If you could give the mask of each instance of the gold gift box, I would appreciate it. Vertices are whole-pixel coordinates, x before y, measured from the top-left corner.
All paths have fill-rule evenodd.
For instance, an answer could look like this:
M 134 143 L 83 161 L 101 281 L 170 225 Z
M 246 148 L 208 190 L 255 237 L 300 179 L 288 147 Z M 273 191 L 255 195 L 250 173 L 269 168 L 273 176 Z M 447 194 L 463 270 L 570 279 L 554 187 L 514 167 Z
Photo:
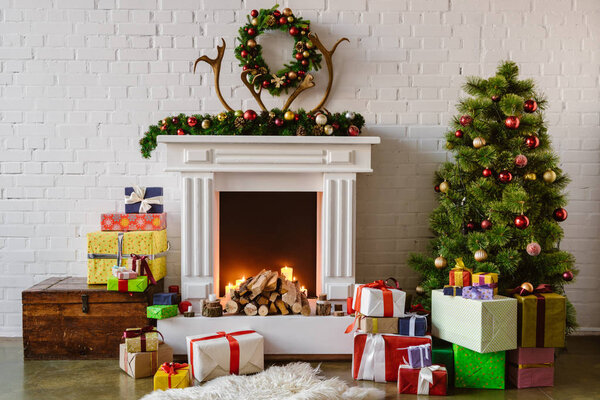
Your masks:
M 564 347 L 566 330 L 566 297 L 555 293 L 542 293 L 537 295 L 533 294 L 528 296 L 514 295 L 518 302 L 518 320 L 519 324 L 518 335 L 519 347 Z M 543 321 L 540 321 L 540 326 L 543 327 L 543 340 L 538 340 L 538 301 L 539 303 L 538 295 L 544 297 L 544 301 L 543 310 L 544 314 Z M 540 339 L 542 335 L 540 332 Z

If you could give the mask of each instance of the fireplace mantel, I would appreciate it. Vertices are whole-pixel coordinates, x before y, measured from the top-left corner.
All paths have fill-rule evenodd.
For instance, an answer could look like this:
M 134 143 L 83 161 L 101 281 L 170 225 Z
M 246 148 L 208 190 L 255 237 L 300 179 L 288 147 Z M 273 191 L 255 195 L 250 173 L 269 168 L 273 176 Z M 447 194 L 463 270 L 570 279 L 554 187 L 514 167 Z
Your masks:
M 311 191 L 322 193 L 320 216 L 320 255 L 317 261 L 318 277 L 317 290 L 328 294 L 328 298 L 341 300 L 351 295 L 355 279 L 355 219 L 356 173 L 371 173 L 371 146 L 380 143 L 379 137 L 249 136 L 166 136 L 158 136 L 158 142 L 167 145 L 167 171 L 179 172 L 182 178 L 182 235 L 181 274 L 182 294 L 184 298 L 204 298 L 215 291 L 218 280 L 218 192 L 223 191 Z

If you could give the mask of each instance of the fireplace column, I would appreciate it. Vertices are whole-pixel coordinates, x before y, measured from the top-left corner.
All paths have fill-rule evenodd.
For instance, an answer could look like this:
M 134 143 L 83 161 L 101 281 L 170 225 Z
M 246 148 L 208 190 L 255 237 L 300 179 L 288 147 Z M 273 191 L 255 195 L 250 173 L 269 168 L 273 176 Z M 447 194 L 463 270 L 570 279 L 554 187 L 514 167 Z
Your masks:
M 214 173 L 184 173 L 182 185 L 183 189 L 181 231 L 181 260 L 182 294 L 183 298 L 207 298 L 208 294 L 213 292 L 213 284 L 214 280 L 213 271 L 213 235 L 214 229 L 213 222 L 215 197 L 214 188 Z

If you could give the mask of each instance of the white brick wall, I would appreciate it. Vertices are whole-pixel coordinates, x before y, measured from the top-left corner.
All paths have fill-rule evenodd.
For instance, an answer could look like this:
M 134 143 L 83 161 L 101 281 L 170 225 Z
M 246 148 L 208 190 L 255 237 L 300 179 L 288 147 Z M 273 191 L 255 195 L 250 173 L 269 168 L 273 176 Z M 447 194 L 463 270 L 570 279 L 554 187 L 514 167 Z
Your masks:
M 222 36 L 228 45 L 221 79 L 225 96 L 234 108 L 257 108 L 241 83 L 232 52 L 236 30 L 251 8 L 271 7 L 272 0 L 0 0 L 0 275 L 0 335 L 20 335 L 20 290 L 52 275 L 85 275 L 85 234 L 99 227 L 99 213 L 120 208 L 123 186 L 134 183 L 165 186 L 170 238 L 176 249 L 169 258 L 169 283 L 177 282 L 179 270 L 179 190 L 173 176 L 163 172 L 165 154 L 159 149 L 151 161 L 141 159 L 137 142 L 148 125 L 173 112 L 221 111 L 215 95 L 209 66 L 201 65 L 197 75 L 191 73 L 192 62 L 201 54 L 213 56 Z M 329 110 L 353 109 L 366 115 L 369 135 L 380 135 L 384 141 L 374 151 L 374 175 L 359 178 L 357 267 L 360 280 L 396 275 L 404 288 L 414 288 L 418 277 L 405 266 L 408 252 L 425 250 L 429 235 L 426 219 L 435 205 L 431 181 L 436 166 L 447 158 L 441 138 L 459 95 L 466 74 L 491 75 L 499 61 L 509 57 L 520 64 L 524 76 L 535 78 L 551 102 L 546 116 L 564 169 L 571 175 L 569 218 L 563 225 L 567 235 L 560 247 L 574 253 L 582 273 L 569 293 L 577 307 L 582 328 L 600 328 L 600 305 L 598 301 L 600 244 L 600 3 L 596 0 L 304 0 L 281 2 L 309 20 L 326 44 L 345 34 L 352 42 L 340 46 L 335 56 L 336 83 Z M 286 60 L 290 53 L 290 39 L 271 37 L 272 44 L 282 44 L 271 59 Z M 295 106 L 311 107 L 319 96 L 317 88 Z M 281 106 L 283 99 L 267 100 L 267 106 Z M 327 76 L 320 71 L 315 78 L 322 86 Z

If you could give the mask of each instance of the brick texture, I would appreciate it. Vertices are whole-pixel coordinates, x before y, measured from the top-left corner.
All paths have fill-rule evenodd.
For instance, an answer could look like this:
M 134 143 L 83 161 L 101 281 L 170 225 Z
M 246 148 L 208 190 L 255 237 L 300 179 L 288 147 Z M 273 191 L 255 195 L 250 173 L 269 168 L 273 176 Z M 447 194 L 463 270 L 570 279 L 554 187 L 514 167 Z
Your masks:
M 147 125 L 175 112 L 216 112 L 222 109 L 215 97 L 210 68 L 201 64 L 196 75 L 191 72 L 193 60 L 203 53 L 213 57 L 222 36 L 228 43 L 221 78 L 224 94 L 234 108 L 257 108 L 238 78 L 240 70 L 232 54 L 237 29 L 253 7 L 269 7 L 274 3 L 261 0 L 2 0 L 0 10 L 0 302 L 0 335 L 20 335 L 20 290 L 53 275 L 85 275 L 85 234 L 99 228 L 99 212 L 120 209 L 123 185 L 164 185 L 172 253 L 169 257 L 169 283 L 179 282 L 179 190 L 176 176 L 163 172 L 165 155 L 160 148 L 148 162 L 140 157 L 137 143 Z M 419 277 L 405 265 L 408 252 L 425 250 L 429 238 L 428 215 L 435 206 L 431 180 L 437 165 L 448 158 L 441 138 L 467 75 L 492 75 L 498 62 L 509 58 L 520 64 L 524 76 L 534 78 L 551 102 L 547 115 L 554 144 L 565 170 L 571 175 L 569 213 L 561 248 L 573 252 L 581 271 L 578 281 L 568 289 L 584 330 L 600 329 L 600 304 L 597 299 L 600 282 L 600 146 L 600 4 L 596 1 L 522 0 L 517 1 L 463 0 L 291 0 L 282 2 L 309 20 L 326 44 L 345 34 L 352 42 L 341 44 L 335 55 L 336 83 L 328 108 L 332 110 L 354 109 L 366 115 L 368 134 L 381 136 L 382 144 L 374 149 L 374 175 L 358 178 L 357 273 L 359 281 L 396 276 L 404 288 L 414 289 Z M 277 45 L 267 59 L 284 62 L 291 53 L 289 39 L 273 35 L 266 40 Z M 295 106 L 311 107 L 319 95 L 306 93 Z M 280 106 L 285 99 L 266 99 L 268 107 Z M 317 84 L 326 81 L 326 71 L 316 73 Z

